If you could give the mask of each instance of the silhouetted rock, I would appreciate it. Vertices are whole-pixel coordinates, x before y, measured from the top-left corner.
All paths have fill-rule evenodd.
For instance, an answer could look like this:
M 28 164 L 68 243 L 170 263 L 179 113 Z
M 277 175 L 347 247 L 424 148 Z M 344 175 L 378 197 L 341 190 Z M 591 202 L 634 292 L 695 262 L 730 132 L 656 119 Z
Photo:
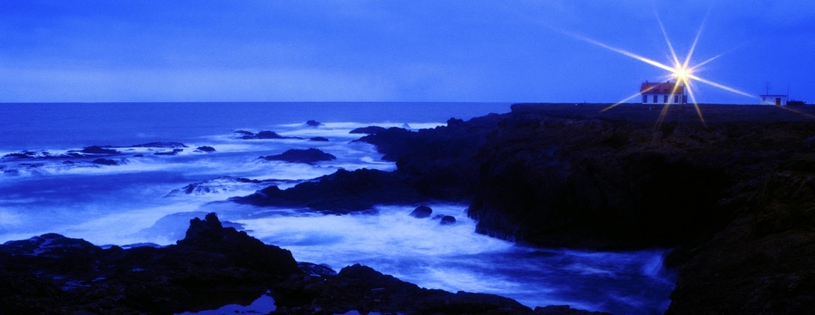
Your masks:
M 255 138 L 260 139 L 280 139 L 284 138 L 284 137 L 272 131 L 260 131 L 262 132 L 258 132 L 255 136 Z
M 313 137 L 309 139 L 310 141 L 321 142 L 325 142 L 329 141 L 329 139 L 324 137 Z
M 105 148 L 98 146 L 89 146 L 91 147 L 86 147 L 81 150 L 80 152 L 90 154 L 98 154 L 111 155 L 115 155 L 121 153 L 116 150 L 107 148 Z
M 390 204 L 413 204 L 429 200 L 414 189 L 406 184 L 394 174 L 377 170 L 361 169 L 352 172 L 341 169 L 333 174 L 320 177 L 314 181 L 302 183 L 282 191 L 276 186 L 271 186 L 246 197 L 235 197 L 228 199 L 233 202 L 263 206 L 296 207 L 305 207 L 328 213 L 342 214 L 372 209 L 375 205 Z
M 415 208 L 410 214 L 410 216 L 417 218 L 425 218 L 429 217 L 432 213 L 432 209 L 427 206 L 423 205 Z
M 173 149 L 172 151 L 156 152 L 155 155 L 167 156 L 171 156 L 176 155 L 181 152 L 183 152 L 183 149 Z
M 167 314 L 216 308 L 230 303 L 248 303 L 279 281 L 301 273 L 290 252 L 262 242 L 232 228 L 223 228 L 215 214 L 208 214 L 204 220 L 192 219 L 186 238 L 173 245 L 161 248 L 139 247 L 126 250 L 116 246 L 104 250 L 82 240 L 66 238 L 56 234 L 48 234 L 23 241 L 8 242 L 0 246 L 0 301 L 4 311 L 13 314 L 50 313 L 73 313 L 88 309 L 103 309 L 106 314 L 156 313 Z
M 375 134 L 382 131 L 386 130 L 387 129 L 382 127 L 376 126 L 369 126 L 367 127 L 355 128 L 348 133 L 353 134 Z
M 82 314 L 99 311 L 105 314 L 168 314 L 217 308 L 227 304 L 247 304 L 270 289 L 277 307 L 275 314 L 342 314 L 350 311 L 413 314 L 503 314 L 532 315 L 532 310 L 510 299 L 493 295 L 461 292 L 456 293 L 424 289 L 360 265 L 348 266 L 337 273 L 323 265 L 295 262 L 290 252 L 261 242 L 234 228 L 225 228 L 216 215 L 210 212 L 203 220 L 196 218 L 191 220 L 185 238 L 170 246 L 160 247 L 151 244 L 123 247 L 113 246 L 103 249 L 80 239 L 72 239 L 56 234 L 48 234 L 21 241 L 11 241 L 0 245 L 0 301 L 3 314 Z M 566 308 L 570 313 L 549 312 L 544 314 L 582 314 Z
M 132 145 L 131 147 L 154 148 L 188 148 L 185 144 L 177 142 L 152 142 L 148 143 Z
M 444 216 L 440 218 L 440 225 L 451 225 L 456 223 L 456 221 L 455 217 L 447 215 Z
M 307 126 L 314 127 L 318 127 L 322 125 L 323 124 L 319 122 L 314 120 L 308 120 L 306 123 Z
M 108 159 L 100 158 L 99 158 L 92 161 L 93 164 L 103 165 L 107 165 L 111 166 L 115 165 L 119 165 L 119 163 L 117 161 Z
M 389 275 L 385 275 L 365 266 L 353 265 L 342 269 L 336 276 L 320 277 L 309 277 L 299 276 L 290 278 L 273 289 L 275 302 L 278 307 L 276 314 L 310 314 L 316 312 L 327 314 L 343 314 L 354 309 L 362 313 L 372 312 L 414 314 L 504 314 L 523 315 L 532 314 L 532 310 L 513 300 L 493 295 L 461 292 L 453 293 L 443 291 L 423 289 L 413 284 L 401 281 Z
M 203 152 L 208 153 L 215 152 L 216 150 L 216 149 L 210 146 L 201 146 L 196 149 L 196 152 Z
M 297 149 L 290 149 L 281 154 L 277 155 L 261 157 L 262 159 L 269 160 L 277 160 L 295 163 L 303 163 L 312 164 L 317 162 L 335 160 L 335 156 L 314 148 L 310 148 L 305 150 Z
M 241 139 L 251 140 L 254 139 L 303 139 L 298 137 L 289 137 L 283 136 L 275 132 L 271 131 L 261 131 L 255 134 L 251 132 L 242 130 L 237 130 L 239 131 L 235 131 L 236 136 Z

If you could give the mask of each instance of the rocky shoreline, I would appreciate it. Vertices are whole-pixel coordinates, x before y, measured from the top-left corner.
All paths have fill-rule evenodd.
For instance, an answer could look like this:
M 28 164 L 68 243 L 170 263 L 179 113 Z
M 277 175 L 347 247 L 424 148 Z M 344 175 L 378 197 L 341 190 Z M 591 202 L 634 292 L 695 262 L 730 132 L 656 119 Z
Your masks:
M 408 197 L 376 201 L 413 205 L 422 198 L 469 203 L 468 215 L 478 220 L 478 233 L 541 246 L 606 250 L 626 250 L 656 247 L 675 248 L 665 264 L 681 271 L 668 314 L 729 313 L 791 313 L 815 309 L 815 288 L 809 285 L 812 275 L 801 263 L 814 259 L 815 221 L 813 177 L 815 172 L 815 109 L 806 107 L 790 110 L 769 106 L 702 105 L 703 122 L 693 106 L 672 106 L 664 115 L 662 123 L 656 124 L 662 108 L 628 104 L 603 112 L 607 104 L 515 104 L 510 114 L 481 116 L 466 122 L 451 118 L 447 126 L 413 132 L 399 128 L 367 128 L 361 141 L 374 144 L 387 160 L 396 161 L 398 169 L 388 175 Z M 266 205 L 288 202 L 320 210 L 318 189 L 311 191 L 304 184 L 302 188 L 253 195 L 237 201 Z M 356 186 L 367 170 L 324 176 L 310 187 L 333 183 L 343 176 Z M 353 211 L 366 210 L 365 196 L 361 200 L 327 197 L 334 202 L 349 202 L 358 206 Z M 317 207 L 297 199 L 309 195 L 316 199 L 308 199 Z M 710 280 L 729 275 L 730 281 Z
M 701 105 L 704 122 L 692 106 L 672 106 L 657 125 L 662 107 L 625 104 L 603 112 L 607 104 L 515 104 L 509 114 L 492 114 L 467 121 L 449 119 L 447 126 L 413 131 L 400 128 L 364 128 L 353 132 L 366 135 L 358 140 L 375 145 L 387 160 L 397 162 L 396 172 L 369 170 L 341 171 L 283 190 L 274 185 L 230 201 L 261 206 L 293 207 L 333 214 L 374 211 L 376 204 L 418 205 L 435 201 L 469 203 L 468 215 L 478 221 L 477 232 L 535 246 L 600 250 L 631 250 L 657 247 L 674 249 L 664 263 L 680 272 L 667 314 L 802 314 L 815 308 L 815 273 L 809 266 L 815 255 L 815 108 L 801 107 L 794 111 L 770 106 Z M 347 267 L 336 275 L 304 273 L 286 251 L 260 242 L 230 228 L 224 228 L 212 214 L 203 221 L 193 221 L 185 239 L 165 248 L 102 249 L 85 242 L 51 234 L 24 241 L 10 242 L 0 246 L 1 302 L 17 313 L 168 313 L 211 308 L 228 302 L 213 296 L 226 296 L 235 301 L 271 290 L 280 314 L 335 314 L 351 310 L 429 314 L 579 314 L 583 312 L 563 307 L 529 309 L 511 300 L 494 296 L 421 289 L 362 266 Z M 244 133 L 248 140 L 268 135 Z M 269 258 L 257 261 L 254 254 Z
M 145 246 L 126 249 L 116 246 L 104 249 L 80 239 L 72 239 L 56 234 L 48 234 L 25 240 L 8 242 L 0 246 L 0 314 L 165 314 L 214 309 L 226 304 L 249 304 L 252 298 L 267 292 L 274 298 L 276 308 L 273 314 L 343 314 L 353 310 L 365 314 L 371 311 L 387 313 L 424 314 L 604 314 L 581 311 L 564 306 L 553 306 L 531 309 L 511 299 L 485 294 L 424 289 L 360 265 L 344 267 L 339 273 L 314 264 L 296 262 L 289 251 L 262 242 L 230 227 L 224 227 L 215 214 L 210 212 L 203 221 L 197 218 L 192 220 L 184 238 L 173 245 L 162 247 Z

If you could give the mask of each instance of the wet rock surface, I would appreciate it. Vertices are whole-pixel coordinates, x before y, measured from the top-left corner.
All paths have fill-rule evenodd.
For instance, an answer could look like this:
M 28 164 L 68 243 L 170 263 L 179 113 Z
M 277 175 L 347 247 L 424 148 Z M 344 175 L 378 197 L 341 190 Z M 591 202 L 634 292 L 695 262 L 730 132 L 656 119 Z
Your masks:
M 26 240 L 8 242 L 0 246 L 0 314 L 168 314 L 217 308 L 227 304 L 247 304 L 270 289 L 278 309 L 273 314 L 341 314 L 353 310 L 364 312 L 396 312 L 404 314 L 592 314 L 566 308 L 564 312 L 535 312 L 513 300 L 493 295 L 461 292 L 455 293 L 420 288 L 364 266 L 356 265 L 344 268 L 338 273 L 322 265 L 296 262 L 289 251 L 262 242 L 232 228 L 225 228 L 214 213 L 209 213 L 203 219 L 191 219 L 185 238 L 168 247 L 142 246 L 125 249 L 115 246 L 103 249 L 80 239 L 72 239 L 56 234 L 47 234 Z
M 271 161 L 273 160 L 284 161 L 294 163 L 298 163 L 313 164 L 322 161 L 328 161 L 335 160 L 336 156 L 333 155 L 314 148 L 307 149 L 291 149 L 277 155 L 267 156 L 260 157 L 262 159 Z
M 174 245 L 161 248 L 139 247 L 126 250 L 115 246 L 104 250 L 82 240 L 68 238 L 54 234 L 48 234 L 28 240 L 9 242 L 0 246 L 0 296 L 0 304 L 5 314 L 62 314 L 80 312 L 96 314 L 131 314 L 135 313 L 168 314 L 191 310 L 210 309 L 238 301 L 249 302 L 268 289 L 270 283 L 301 272 L 289 251 L 265 244 L 231 228 L 223 228 L 215 214 L 208 214 L 205 220 L 193 219 L 185 238 Z
M 655 246 L 676 248 L 666 260 L 666 265 L 682 270 L 669 314 L 728 313 L 789 313 L 809 308 L 815 295 L 805 263 L 813 251 L 811 203 L 815 194 L 802 187 L 811 187 L 812 151 L 815 146 L 815 108 L 798 107 L 798 113 L 770 106 L 700 105 L 704 123 L 693 106 L 671 106 L 657 125 L 662 106 L 624 105 L 602 112 L 609 104 L 515 104 L 509 114 L 483 116 L 466 122 L 452 118 L 446 126 L 414 132 L 399 128 L 371 128 L 356 132 L 369 134 L 358 140 L 376 145 L 386 160 L 395 161 L 398 168 L 391 176 L 404 185 L 412 202 L 416 192 L 421 198 L 470 203 L 468 215 L 478 220 L 478 232 L 501 238 L 544 246 L 609 250 L 643 249 Z
M 424 202 L 429 200 L 407 184 L 394 173 L 367 169 L 360 169 L 353 171 L 340 170 L 333 174 L 323 176 L 311 182 L 302 183 L 290 188 L 281 191 L 276 185 L 265 188 L 251 195 L 243 197 L 235 197 L 228 199 L 234 202 L 259 206 L 269 206 L 299 208 L 307 208 L 333 214 L 344 214 L 361 211 L 372 210 L 375 205 L 388 204 L 414 204 Z
M 432 209 L 427 206 L 423 205 L 415 208 L 409 215 L 416 218 L 425 218 L 429 217 L 432 213 Z

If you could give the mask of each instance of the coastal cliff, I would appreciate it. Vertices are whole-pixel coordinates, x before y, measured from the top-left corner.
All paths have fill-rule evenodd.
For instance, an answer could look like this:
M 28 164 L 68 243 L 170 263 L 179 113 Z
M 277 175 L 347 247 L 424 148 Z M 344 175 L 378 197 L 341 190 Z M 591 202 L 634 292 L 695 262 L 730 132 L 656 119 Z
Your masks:
M 515 104 L 510 114 L 485 116 L 468 122 L 453 121 L 447 126 L 415 133 L 393 130 L 377 133 L 361 139 L 377 145 L 387 158 L 397 161 L 398 172 L 420 191 L 435 192 L 435 198 L 470 201 L 469 215 L 478 220 L 478 232 L 538 246 L 597 249 L 675 248 L 664 263 L 681 270 L 669 314 L 727 313 L 753 313 L 764 308 L 769 315 L 815 308 L 815 288 L 804 283 L 815 283 L 803 262 L 811 261 L 815 240 L 812 209 L 815 138 L 815 118 L 808 107 L 791 110 L 769 106 L 701 105 L 704 122 L 692 106 L 671 106 L 657 125 L 662 108 L 625 104 L 604 112 L 605 105 Z M 442 181 L 428 180 L 436 176 L 433 165 L 454 165 Z M 455 193 L 444 195 L 450 183 L 463 183 Z M 439 148 L 459 147 L 455 154 L 447 154 Z

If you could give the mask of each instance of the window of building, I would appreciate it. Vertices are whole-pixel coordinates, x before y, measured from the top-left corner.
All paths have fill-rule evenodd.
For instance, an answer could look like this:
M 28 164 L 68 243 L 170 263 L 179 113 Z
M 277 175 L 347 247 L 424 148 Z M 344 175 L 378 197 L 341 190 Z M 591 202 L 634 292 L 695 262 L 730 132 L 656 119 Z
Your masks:
M 663 95 L 663 103 L 668 103 L 668 95 Z
M 643 98 L 642 102 L 644 103 L 648 103 L 648 96 L 644 94 L 643 93 Z
M 658 95 L 653 95 L 653 103 L 657 103 L 658 101 Z
M 679 103 L 679 95 L 677 94 L 678 95 L 674 95 L 674 103 Z

